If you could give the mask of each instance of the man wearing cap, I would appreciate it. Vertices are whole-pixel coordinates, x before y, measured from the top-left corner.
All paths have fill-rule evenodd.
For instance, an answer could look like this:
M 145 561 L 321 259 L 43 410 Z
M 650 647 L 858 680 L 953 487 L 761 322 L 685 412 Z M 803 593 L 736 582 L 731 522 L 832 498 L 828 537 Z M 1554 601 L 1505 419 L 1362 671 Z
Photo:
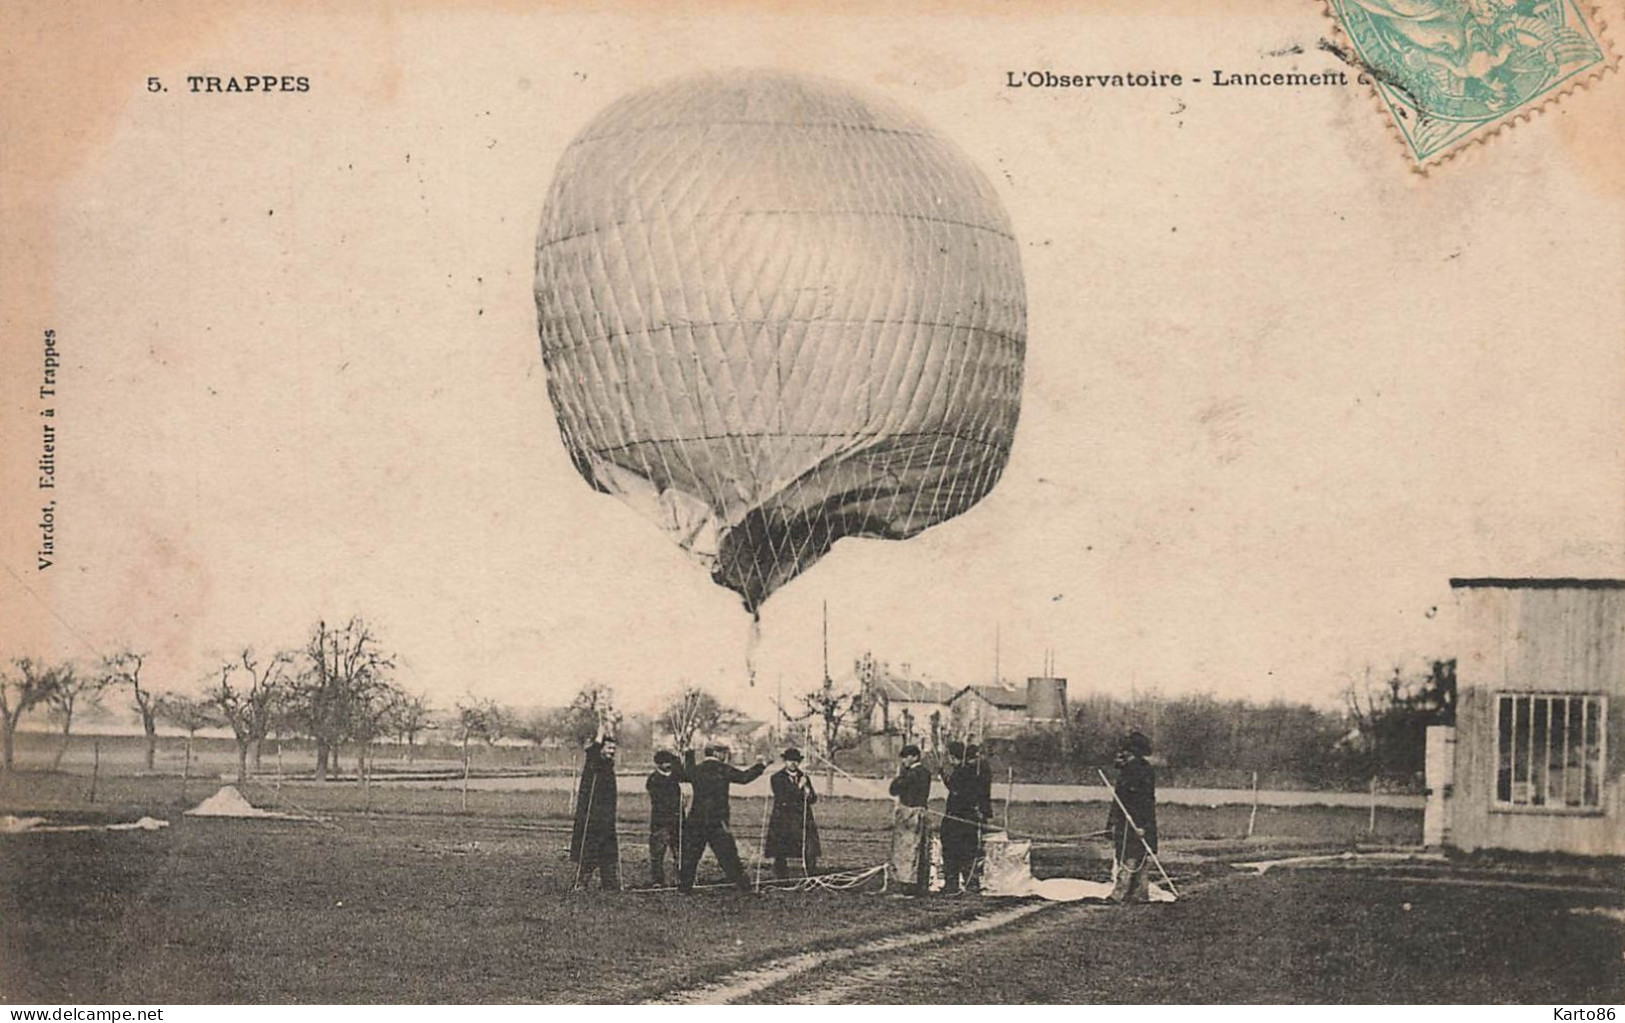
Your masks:
M 974 868 L 978 854 L 982 821 L 982 785 L 977 767 L 967 761 L 965 744 L 951 740 L 947 745 L 948 764 L 941 768 L 940 775 L 947 789 L 945 814 L 939 829 L 942 852 L 944 882 L 943 894 L 959 894 L 962 880 L 966 889 L 971 889 L 975 882 Z
M 1138 730 L 1132 730 L 1123 738 L 1115 761 L 1119 769 L 1115 789 L 1115 797 L 1108 815 L 1107 830 L 1111 837 L 1118 866 L 1115 885 L 1111 897 L 1114 902 L 1149 902 L 1148 861 L 1158 848 L 1155 802 L 1155 772 L 1147 759 L 1152 750 L 1150 739 Z
M 656 887 L 663 887 L 665 883 L 664 865 L 666 854 L 670 852 L 674 869 L 680 870 L 681 855 L 680 844 L 682 805 L 680 759 L 671 751 L 661 750 L 654 755 L 654 769 L 645 782 L 650 801 L 649 861 L 652 884 Z
M 788 859 L 801 859 L 806 877 L 814 874 L 821 849 L 817 827 L 812 808 L 817 799 L 810 777 L 801 770 L 802 752 L 793 747 L 782 752 L 784 767 L 770 776 L 773 803 L 762 853 L 773 860 L 773 876 L 780 880 L 789 876 Z
M 619 889 L 619 855 L 616 831 L 617 793 L 615 770 L 616 742 L 601 729 L 593 741 L 587 744 L 575 811 L 569 858 L 577 865 L 572 889 L 583 889 L 594 870 L 598 870 L 603 890 Z
M 689 893 L 692 889 L 701 857 L 708 845 L 728 878 L 740 891 L 751 892 L 751 885 L 740 861 L 736 842 L 729 828 L 730 785 L 752 782 L 764 772 L 767 763 L 761 757 L 750 769 L 740 770 L 727 763 L 729 752 L 726 746 L 711 745 L 704 748 L 702 762 L 694 764 L 692 751 L 686 751 L 684 774 L 692 789 L 692 804 L 683 824 L 679 892 Z
M 929 886 L 930 850 L 930 833 L 927 807 L 931 783 L 931 774 L 921 761 L 921 753 L 918 746 L 910 744 L 901 748 L 899 773 L 890 784 L 889 791 L 898 801 L 894 811 L 894 830 L 890 868 L 905 895 L 923 895 Z

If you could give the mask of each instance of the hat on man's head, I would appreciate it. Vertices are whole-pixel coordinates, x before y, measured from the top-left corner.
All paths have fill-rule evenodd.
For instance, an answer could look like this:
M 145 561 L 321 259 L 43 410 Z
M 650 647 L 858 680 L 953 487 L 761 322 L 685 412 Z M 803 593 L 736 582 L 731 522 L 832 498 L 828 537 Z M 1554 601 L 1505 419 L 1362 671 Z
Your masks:
M 703 756 L 710 757 L 714 756 L 720 758 L 724 758 L 731 752 L 728 746 L 721 744 L 708 744 L 703 749 Z
M 901 756 L 911 756 L 918 757 L 922 754 L 918 745 L 910 744 L 902 747 L 899 754 Z
M 680 763 L 680 758 L 674 753 L 665 749 L 655 752 L 653 759 L 654 763 L 658 766 L 666 764 L 674 766 Z
M 956 740 L 948 742 L 946 747 L 948 755 L 956 759 L 963 759 L 966 754 L 966 746 L 961 742 Z
M 1123 738 L 1120 744 L 1120 749 L 1136 756 L 1148 756 L 1152 751 L 1151 739 L 1138 729 L 1131 729 Z
M 981 752 L 980 747 L 976 744 L 972 743 L 967 745 L 965 751 L 965 755 L 967 759 L 973 759 L 979 756 Z
M 797 748 L 791 747 L 784 750 L 781 755 L 781 759 L 788 762 L 800 762 L 803 758 L 802 752 Z

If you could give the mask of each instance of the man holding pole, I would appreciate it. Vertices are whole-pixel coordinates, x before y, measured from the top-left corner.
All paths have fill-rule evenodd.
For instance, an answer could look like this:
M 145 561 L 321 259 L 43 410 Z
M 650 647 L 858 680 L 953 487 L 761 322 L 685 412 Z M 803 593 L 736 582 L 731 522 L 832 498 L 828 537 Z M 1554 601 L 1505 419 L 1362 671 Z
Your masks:
M 1155 773 L 1147 758 L 1152 750 L 1149 738 L 1138 730 L 1131 730 L 1122 741 L 1115 762 L 1119 769 L 1107 825 L 1118 867 L 1111 899 L 1115 902 L 1149 902 L 1148 861 L 1155 860 L 1158 843 L 1155 804 Z
M 570 859 L 577 864 L 572 890 L 583 889 L 594 870 L 599 871 L 602 889 L 619 890 L 619 852 L 616 832 L 617 790 L 615 771 L 616 741 L 600 728 L 598 736 L 586 746 L 571 838 Z
M 780 756 L 785 766 L 770 776 L 773 801 L 762 854 L 773 861 L 773 875 L 776 880 L 789 878 L 788 859 L 801 859 L 805 876 L 815 875 L 821 848 L 818 830 L 812 807 L 818 798 L 809 776 L 801 770 L 802 752 L 791 746 Z

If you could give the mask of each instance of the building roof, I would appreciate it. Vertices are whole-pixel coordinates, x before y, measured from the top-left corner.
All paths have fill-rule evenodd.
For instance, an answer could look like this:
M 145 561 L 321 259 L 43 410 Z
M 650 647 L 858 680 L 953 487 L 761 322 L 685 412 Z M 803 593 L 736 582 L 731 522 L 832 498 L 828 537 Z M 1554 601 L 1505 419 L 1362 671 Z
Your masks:
M 981 685 L 966 686 L 956 694 L 955 698 L 968 692 L 973 692 L 994 706 L 1003 709 L 1026 709 L 1028 705 L 1027 691 L 1003 686 Z
M 959 688 L 947 683 L 899 677 L 888 674 L 878 674 L 873 683 L 873 688 L 881 693 L 891 702 L 903 702 L 945 704 L 958 693 Z
M 1532 577 L 1510 578 L 1485 577 L 1481 578 L 1453 578 L 1449 580 L 1451 588 L 1562 589 L 1625 589 L 1625 579 L 1556 577 Z

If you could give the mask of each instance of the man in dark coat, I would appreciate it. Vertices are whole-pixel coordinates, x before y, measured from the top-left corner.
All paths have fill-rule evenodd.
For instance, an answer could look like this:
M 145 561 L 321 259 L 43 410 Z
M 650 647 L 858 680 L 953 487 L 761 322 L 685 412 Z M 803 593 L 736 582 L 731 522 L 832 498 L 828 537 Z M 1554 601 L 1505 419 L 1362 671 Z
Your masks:
M 708 845 L 728 878 L 740 891 L 751 891 L 751 886 L 739 858 L 736 842 L 729 828 L 730 785 L 752 782 L 764 772 L 767 763 L 761 759 L 751 768 L 742 771 L 727 763 L 727 747 L 712 745 L 704 748 L 702 762 L 694 764 L 692 750 L 686 753 L 684 776 L 692 787 L 692 803 L 683 827 L 679 891 L 686 893 L 692 890 L 701 857 Z
M 986 759 L 982 757 L 980 747 L 973 743 L 966 746 L 966 763 L 975 769 L 979 785 L 978 804 L 982 821 L 987 822 L 992 820 L 992 802 L 991 797 L 993 780 L 991 766 Z
M 899 800 L 894 810 L 894 831 L 890 867 L 904 894 L 913 895 L 925 894 L 929 886 L 930 852 L 930 828 L 927 808 L 931 784 L 931 772 L 922 764 L 919 746 L 911 744 L 902 747 L 899 772 L 890 784 L 889 792 Z
M 945 813 L 939 832 L 943 858 L 944 894 L 958 894 L 963 880 L 966 889 L 974 891 L 978 884 L 974 870 L 979 853 L 983 816 L 983 787 L 978 768 L 966 759 L 966 748 L 962 742 L 952 741 L 947 744 L 948 764 L 941 769 L 940 775 L 947 789 Z
M 985 860 L 983 836 L 990 827 L 993 818 L 992 801 L 993 774 L 991 765 L 977 744 L 971 743 L 966 746 L 966 763 L 975 770 L 978 786 L 977 802 L 980 820 L 983 825 L 978 834 L 977 856 L 972 865 L 971 874 L 967 884 L 967 890 L 977 892 L 981 891 L 981 877 Z
M 801 770 L 802 752 L 792 747 L 784 751 L 782 756 L 785 766 L 770 776 L 773 801 L 763 851 L 773 862 L 773 877 L 780 879 L 789 877 L 788 859 L 802 860 L 805 875 L 810 876 L 816 872 L 816 863 L 821 851 L 818 831 L 812 808 L 817 799 L 810 777 Z
M 665 885 L 664 865 L 666 854 L 670 853 L 674 868 L 680 870 L 681 857 L 680 844 L 682 807 L 680 759 L 673 753 L 662 749 L 654 755 L 655 770 L 647 776 L 646 787 L 650 801 L 649 861 L 652 884 L 657 888 Z
M 616 744 L 614 738 L 601 735 L 587 745 L 577 798 L 569 857 L 577 866 L 572 888 L 583 889 L 594 870 L 599 871 L 603 889 L 619 889 L 619 855 L 616 830 L 617 794 L 615 770 Z
M 1147 758 L 1152 750 L 1149 738 L 1136 729 L 1124 736 L 1115 762 L 1119 768 L 1114 799 L 1108 816 L 1107 827 L 1119 866 L 1111 899 L 1116 902 L 1132 901 L 1149 902 L 1148 862 L 1158 847 L 1155 805 L 1155 773 Z

